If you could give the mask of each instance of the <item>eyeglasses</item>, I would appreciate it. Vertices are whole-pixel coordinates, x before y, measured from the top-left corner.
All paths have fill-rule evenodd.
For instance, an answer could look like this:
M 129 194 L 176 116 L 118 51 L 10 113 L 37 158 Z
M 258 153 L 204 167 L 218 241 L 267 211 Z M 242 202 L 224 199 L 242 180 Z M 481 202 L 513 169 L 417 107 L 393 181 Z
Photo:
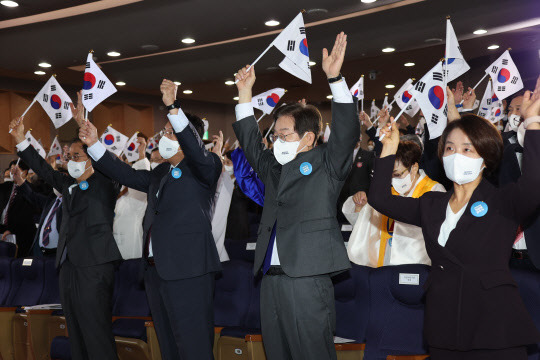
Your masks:
M 162 137 L 165 135 L 171 135 L 171 136 L 175 133 L 173 132 L 175 131 L 171 130 L 164 129 L 160 131 L 159 135 Z
M 84 160 L 84 157 L 85 159 L 86 155 L 81 155 L 77 153 L 73 155 L 66 155 L 66 159 L 69 161 L 71 160 L 75 161 L 79 161 L 79 159 Z
M 395 178 L 400 178 L 400 179 L 404 177 L 407 172 L 411 173 L 410 172 L 411 170 L 410 168 L 406 168 L 408 169 L 404 169 L 400 174 L 393 174 L 392 177 Z
M 293 133 L 287 134 L 279 134 L 277 135 L 273 134 L 269 136 L 270 140 L 274 143 L 279 139 L 282 142 L 286 142 L 286 137 L 297 133 L 293 132 Z

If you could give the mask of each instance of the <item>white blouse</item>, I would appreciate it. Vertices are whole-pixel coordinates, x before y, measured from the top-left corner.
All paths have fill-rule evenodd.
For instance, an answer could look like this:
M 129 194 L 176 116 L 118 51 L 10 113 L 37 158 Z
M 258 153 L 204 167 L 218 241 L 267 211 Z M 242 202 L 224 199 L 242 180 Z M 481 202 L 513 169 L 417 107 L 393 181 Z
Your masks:
M 451 233 L 455 228 L 459 220 L 467 208 L 467 204 L 455 214 L 452 210 L 449 203 L 447 206 L 446 215 L 445 221 L 442 223 L 438 239 L 439 244 L 444 247 L 446 244 Z

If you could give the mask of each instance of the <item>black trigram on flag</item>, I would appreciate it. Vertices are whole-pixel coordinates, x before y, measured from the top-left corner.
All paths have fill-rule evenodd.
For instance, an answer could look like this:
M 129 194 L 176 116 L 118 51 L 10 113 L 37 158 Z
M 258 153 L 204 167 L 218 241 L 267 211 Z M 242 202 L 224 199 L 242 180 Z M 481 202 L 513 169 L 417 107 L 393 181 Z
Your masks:
M 505 88 L 505 86 L 498 86 L 498 91 L 506 91 Z
M 287 50 L 290 51 L 294 51 L 295 49 L 295 41 L 293 40 L 289 40 L 288 43 Z
M 431 122 L 435 124 L 439 123 L 438 122 L 438 117 L 437 115 L 433 113 L 431 118 Z
M 85 67 L 88 69 L 89 67 L 90 69 L 90 64 L 91 63 L 87 62 Z
M 492 65 L 491 73 L 496 74 L 498 70 L 498 67 L 494 65 L 493 67 Z
M 502 59 L 502 65 L 508 65 L 508 59 Z
M 55 113 L 55 118 L 57 119 L 61 119 L 62 117 L 62 113 Z
M 43 102 L 48 102 L 48 98 L 49 98 L 48 94 L 43 94 Z
M 519 79 L 518 77 L 514 76 L 511 81 L 512 84 L 517 84 L 517 83 Z
M 103 89 L 106 83 L 106 81 L 102 80 L 101 79 L 98 83 L 98 86 L 96 86 L 100 89 Z
M 426 84 L 424 82 L 418 81 L 415 86 L 415 90 L 420 92 L 422 93 L 424 91 L 425 87 Z
M 443 81 L 443 74 L 439 72 L 434 72 L 433 75 L 433 80 L 442 81 Z
M 305 35 L 306 31 L 305 33 L 305 27 L 301 27 L 299 28 L 300 34 Z
M 446 118 L 447 116 L 448 110 L 448 106 L 446 105 L 444 110 L 443 113 Z
M 84 100 L 89 100 L 93 99 L 93 93 L 88 93 L 90 94 L 84 94 Z
M 262 98 L 259 98 L 258 100 L 258 104 L 259 106 L 263 106 L 264 104 L 264 102 Z
M 56 91 L 56 85 L 51 85 L 51 91 Z
M 64 102 L 64 109 L 67 110 L 70 108 L 70 104 L 72 103 L 69 102 Z
M 463 55 L 462 51 L 459 45 L 457 47 L 461 54 Z
M 121 138 L 118 134 L 116 137 L 116 141 L 118 141 L 118 143 L 121 139 Z
M 491 98 L 489 98 L 486 100 L 486 104 L 489 106 L 490 106 L 492 101 Z

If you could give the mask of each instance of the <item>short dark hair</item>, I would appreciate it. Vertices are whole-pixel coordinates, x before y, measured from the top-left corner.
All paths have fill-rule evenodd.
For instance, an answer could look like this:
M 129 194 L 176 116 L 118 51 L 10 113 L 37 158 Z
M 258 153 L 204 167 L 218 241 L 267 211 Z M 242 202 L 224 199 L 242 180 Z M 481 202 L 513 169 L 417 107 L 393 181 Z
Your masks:
M 152 149 L 151 153 L 156 152 L 154 151 L 159 151 L 159 148 L 158 147 L 154 147 L 156 148 Z
M 230 150 L 224 153 L 225 158 L 226 157 L 230 160 L 232 160 L 232 152 L 235 150 Z
M 81 144 L 83 150 L 86 155 L 88 156 L 88 146 L 82 142 L 83 141 L 78 138 L 74 138 L 70 143 L 70 147 L 73 144 L 77 144 L 75 143 Z
M 301 137 L 308 132 L 313 132 L 315 135 L 315 139 L 314 143 L 316 143 L 322 128 L 322 117 L 318 109 L 312 105 L 304 105 L 300 103 L 292 103 L 280 107 L 275 111 L 273 116 L 275 121 L 282 116 L 291 116 L 294 120 L 294 131 Z
M 501 161 L 504 147 L 502 137 L 500 133 L 492 123 L 485 119 L 476 115 L 470 114 L 461 117 L 461 119 L 451 122 L 446 128 L 441 136 L 438 146 L 438 156 L 441 162 L 444 154 L 445 146 L 449 134 L 455 129 L 459 129 L 465 133 L 478 153 L 484 160 L 486 168 L 484 172 L 487 176 L 492 175 L 497 169 Z
M 406 141 L 400 141 L 396 154 L 396 160 L 402 163 L 405 168 L 410 169 L 415 163 L 419 163 L 421 159 L 422 153 L 420 146 L 416 143 L 412 141 Z
M 137 137 L 141 137 L 144 138 L 145 141 L 149 140 L 148 139 L 148 137 L 144 134 L 141 132 L 140 131 L 137 135 Z
M 28 171 L 30 169 L 28 165 L 21 159 L 17 160 L 14 160 L 9 163 L 9 165 L 8 169 L 12 169 L 10 168 L 14 165 L 17 165 L 17 161 L 20 169 L 24 171 Z
M 185 115 L 190 122 L 195 128 L 201 139 L 203 138 L 204 134 L 204 123 L 201 118 L 196 115 L 189 113 L 186 112 Z

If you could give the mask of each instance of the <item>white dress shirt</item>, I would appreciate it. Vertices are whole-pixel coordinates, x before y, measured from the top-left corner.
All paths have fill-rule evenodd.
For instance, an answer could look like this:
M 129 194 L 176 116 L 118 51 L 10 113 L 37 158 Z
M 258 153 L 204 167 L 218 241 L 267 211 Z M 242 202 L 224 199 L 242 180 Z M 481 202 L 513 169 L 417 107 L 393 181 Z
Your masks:
M 55 203 L 58 199 L 60 202 L 57 211 L 54 216 L 51 222 L 51 231 L 49 234 L 49 244 L 45 246 L 43 244 L 43 238 L 45 227 L 49 219 L 54 208 L 54 202 L 47 215 L 44 219 L 43 225 L 41 228 L 39 236 L 39 246 L 43 248 L 52 249 L 57 248 L 58 241 L 59 237 L 59 233 L 57 228 L 56 219 L 56 215 L 58 211 L 62 211 L 61 202 L 62 204 L 62 196 L 55 198 Z
M 444 247 L 448 240 L 450 234 L 455 228 L 462 215 L 463 215 L 469 204 L 466 205 L 456 213 L 453 212 L 449 204 L 448 203 L 446 213 L 446 218 L 441 226 L 439 235 L 438 240 L 439 244 Z

